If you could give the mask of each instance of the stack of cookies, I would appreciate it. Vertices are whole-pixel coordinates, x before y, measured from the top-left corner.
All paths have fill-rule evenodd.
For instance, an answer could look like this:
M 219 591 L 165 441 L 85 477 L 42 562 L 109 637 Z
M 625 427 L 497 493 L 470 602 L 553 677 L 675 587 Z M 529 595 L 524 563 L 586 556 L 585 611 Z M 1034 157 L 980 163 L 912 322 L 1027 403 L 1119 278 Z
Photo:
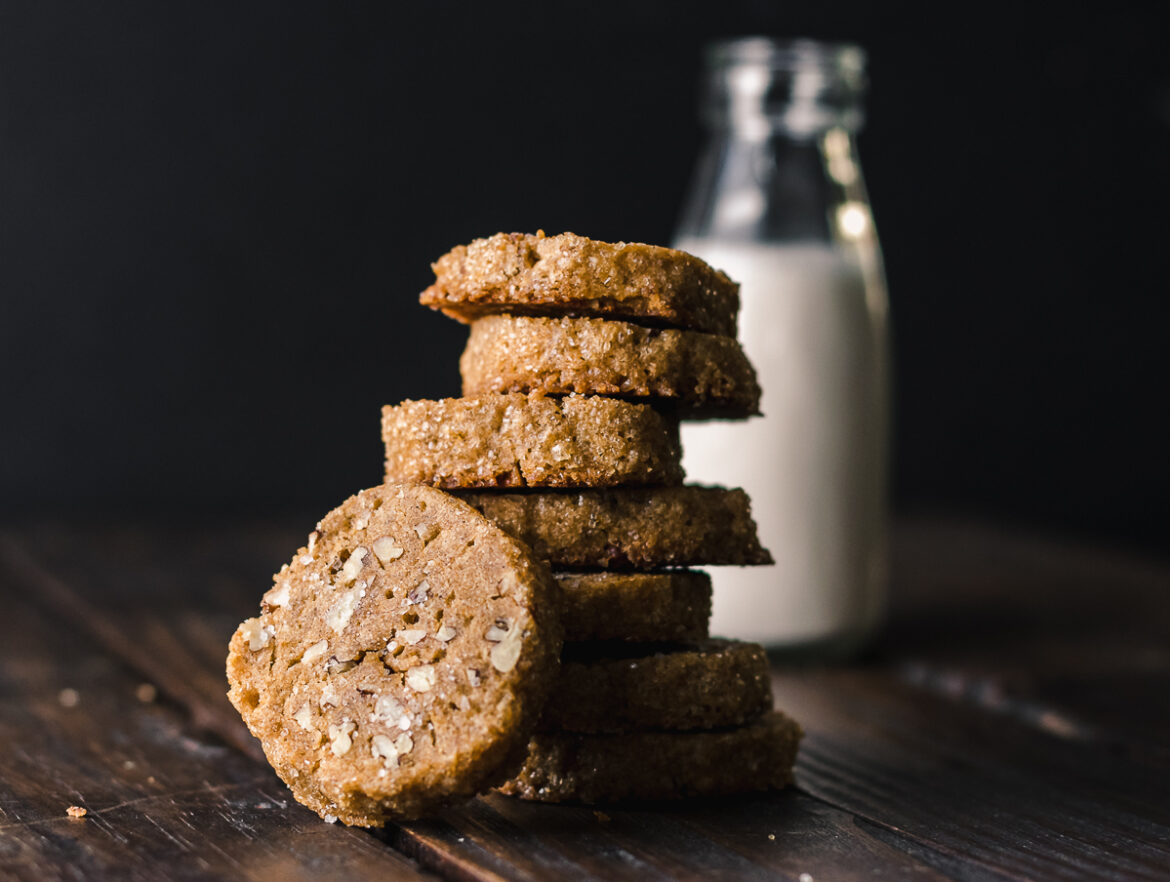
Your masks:
M 727 277 L 691 255 L 655 246 L 596 242 L 569 234 L 551 237 L 501 234 L 456 248 L 435 262 L 436 282 L 421 295 L 422 302 L 472 326 L 461 364 L 464 398 L 407 402 L 383 410 L 387 481 L 429 484 L 459 496 L 551 566 L 562 597 L 564 640 L 562 664 L 521 770 L 502 790 L 533 800 L 594 802 L 733 792 L 782 786 L 789 781 L 800 729 L 772 707 L 766 656 L 758 645 L 709 638 L 710 578 L 688 566 L 771 564 L 757 537 L 744 491 L 683 484 L 678 435 L 679 419 L 749 417 L 757 412 L 760 392 L 753 370 L 735 339 L 739 291 Z
M 437 279 L 422 301 L 473 325 L 462 367 L 466 398 L 407 402 L 383 409 L 386 482 L 354 494 L 322 519 L 232 637 L 227 662 L 229 697 L 296 798 L 328 820 L 366 826 L 423 816 L 493 788 L 532 800 L 589 802 L 719 794 L 784 786 L 789 780 L 801 730 L 771 706 L 767 663 L 760 646 L 708 638 L 711 581 L 690 566 L 768 564 L 743 491 L 684 485 L 678 436 L 680 418 L 750 417 L 760 399 L 754 373 L 735 341 L 737 286 L 699 260 L 671 249 L 537 235 L 499 235 L 455 249 L 435 264 Z

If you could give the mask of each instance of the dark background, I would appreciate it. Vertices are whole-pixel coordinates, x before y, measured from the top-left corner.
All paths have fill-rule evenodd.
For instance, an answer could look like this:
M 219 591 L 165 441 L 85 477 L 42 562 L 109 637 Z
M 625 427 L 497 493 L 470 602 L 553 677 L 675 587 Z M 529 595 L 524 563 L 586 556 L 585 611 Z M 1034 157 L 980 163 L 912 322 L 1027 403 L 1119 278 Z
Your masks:
M 463 328 L 416 305 L 432 260 L 455 244 L 500 230 L 573 231 L 596 238 L 668 242 L 701 136 L 694 111 L 701 44 L 714 37 L 755 33 L 854 40 L 869 48 L 872 86 L 861 150 L 887 263 L 896 336 L 896 508 L 958 512 L 1164 551 L 1170 498 L 1165 271 L 1170 189 L 1170 65 L 1156 4 L 1010 6 L 1010 14 L 976 4 L 595 2 L 558 4 L 206 3 L 12 3 L 0 7 L 0 516 L 9 519 L 131 510 L 153 517 L 294 510 L 318 514 L 380 478 L 379 405 L 401 399 L 455 394 Z

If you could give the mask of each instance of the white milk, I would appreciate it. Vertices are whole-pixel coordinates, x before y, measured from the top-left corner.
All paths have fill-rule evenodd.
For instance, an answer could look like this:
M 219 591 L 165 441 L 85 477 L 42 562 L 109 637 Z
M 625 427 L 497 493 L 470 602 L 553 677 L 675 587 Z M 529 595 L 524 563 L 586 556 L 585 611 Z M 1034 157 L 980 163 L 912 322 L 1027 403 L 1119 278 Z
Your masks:
M 762 541 L 776 559 L 776 567 L 716 568 L 712 633 L 786 647 L 828 640 L 846 644 L 860 638 L 875 625 L 884 607 L 886 570 L 885 521 L 886 380 L 884 311 L 872 318 L 859 266 L 828 244 L 763 245 L 684 239 L 674 246 L 698 255 L 741 283 L 740 339 L 758 372 L 762 390 L 761 416 L 744 422 L 684 423 L 682 434 L 687 481 L 743 487 L 749 492 Z

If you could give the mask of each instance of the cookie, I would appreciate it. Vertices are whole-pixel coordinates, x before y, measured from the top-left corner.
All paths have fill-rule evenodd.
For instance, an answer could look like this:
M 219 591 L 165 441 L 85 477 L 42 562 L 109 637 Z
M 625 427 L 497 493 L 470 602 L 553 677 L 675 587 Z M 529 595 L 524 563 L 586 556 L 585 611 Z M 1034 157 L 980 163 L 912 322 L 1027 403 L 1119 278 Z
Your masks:
M 682 570 L 664 573 L 580 572 L 559 572 L 554 574 L 561 590 L 565 641 L 695 641 L 707 637 L 712 598 L 711 580 L 707 574 L 699 571 Z
M 379 826 L 388 818 L 414 818 L 480 792 L 514 773 L 556 674 L 561 646 L 558 599 L 552 578 L 530 552 L 462 502 L 438 490 L 420 485 L 385 485 L 360 492 L 329 513 L 264 596 L 261 615 L 243 622 L 232 638 L 227 664 L 229 697 L 296 798 L 321 815 L 356 825 Z
M 590 733 L 612 733 L 646 729 L 669 730 L 708 729 L 739 725 L 772 708 L 768 661 L 765 652 L 758 644 L 712 638 L 692 645 L 681 645 L 647 653 L 630 644 L 598 651 L 591 643 L 568 647 L 562 659 L 561 671 L 542 718 L 540 729 Z
M 627 484 L 678 484 L 683 480 L 677 422 L 663 416 L 648 406 L 597 396 L 554 398 L 537 395 L 507 394 L 454 399 L 407 401 L 383 408 L 382 431 L 386 454 L 386 480 L 419 482 L 445 488 L 613 486 Z
M 732 337 L 683 330 L 646 328 L 626 322 L 591 318 L 539 318 L 520 316 L 487 316 L 472 323 L 469 339 L 460 361 L 464 395 L 511 392 L 555 394 L 578 393 L 650 398 L 676 406 L 683 416 L 747 417 L 758 413 L 760 391 L 755 372 L 738 342 Z
M 431 265 L 437 280 L 420 295 L 420 302 L 465 323 L 488 314 L 570 315 L 614 318 L 735 336 L 739 305 L 738 286 L 723 273 L 685 252 L 647 244 L 601 242 L 568 233 L 549 237 L 540 232 L 535 235 L 501 233 L 454 248 Z
M 665 567 L 703 565 L 752 565 L 773 563 L 771 555 L 760 545 L 747 494 L 743 490 L 687 485 L 677 487 L 590 489 L 568 492 L 490 493 L 475 491 L 458 493 L 465 500 L 556 568 L 656 569 Z
M 783 788 L 792 782 L 792 770 L 802 732 L 797 723 L 775 710 L 745 726 L 730 729 L 690 732 L 642 732 L 608 735 L 539 733 L 529 742 L 528 757 L 520 773 L 500 788 L 504 793 L 535 801 L 597 803 L 718 795 Z

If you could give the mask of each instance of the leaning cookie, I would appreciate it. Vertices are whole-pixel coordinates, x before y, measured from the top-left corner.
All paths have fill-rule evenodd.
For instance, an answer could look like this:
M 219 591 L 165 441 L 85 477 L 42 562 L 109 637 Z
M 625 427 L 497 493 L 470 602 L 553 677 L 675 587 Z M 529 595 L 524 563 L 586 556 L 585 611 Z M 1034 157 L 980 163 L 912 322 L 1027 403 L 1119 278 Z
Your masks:
M 782 788 L 792 782 L 792 770 L 802 732 L 796 723 L 776 710 L 743 727 L 695 732 L 641 732 L 607 735 L 540 733 L 530 741 L 528 758 L 520 773 L 500 788 L 503 793 L 534 801 L 598 803 L 720 795 Z
M 541 395 L 509 394 L 435 400 L 410 400 L 383 408 L 382 426 L 387 481 L 412 481 L 447 488 L 612 486 L 630 484 L 679 484 L 682 479 L 677 421 L 665 417 L 648 406 L 597 396 L 546 397 Z
M 460 364 L 464 395 L 508 392 L 605 395 L 654 400 L 674 407 L 683 417 L 716 416 L 724 418 L 744 418 L 758 413 L 760 390 L 753 367 L 735 338 L 684 330 L 647 328 L 626 322 L 589 318 L 541 318 L 517 316 L 490 316 L 474 321 Z
M 542 717 L 540 729 L 590 733 L 618 732 L 649 729 L 660 730 L 712 729 L 742 724 L 772 708 L 768 662 L 764 649 L 758 644 L 722 639 L 710 639 L 693 644 L 670 646 L 652 652 L 629 644 L 599 648 L 590 643 L 567 647 L 559 676 Z
M 543 566 L 528 551 L 460 501 L 436 489 L 415 485 L 384 485 L 361 492 L 327 515 L 264 597 L 261 616 L 244 621 L 232 638 L 227 665 L 230 699 L 261 743 L 271 764 L 299 801 L 326 817 L 357 825 L 380 826 L 388 818 L 414 818 L 486 789 L 514 772 L 557 671 L 561 643 L 557 589 Z
M 464 322 L 489 314 L 570 315 L 615 318 L 735 336 L 739 305 L 738 284 L 693 255 L 669 248 L 638 243 L 607 243 L 568 233 L 553 236 L 501 233 L 454 248 L 431 265 L 437 280 L 420 295 L 420 302 Z

